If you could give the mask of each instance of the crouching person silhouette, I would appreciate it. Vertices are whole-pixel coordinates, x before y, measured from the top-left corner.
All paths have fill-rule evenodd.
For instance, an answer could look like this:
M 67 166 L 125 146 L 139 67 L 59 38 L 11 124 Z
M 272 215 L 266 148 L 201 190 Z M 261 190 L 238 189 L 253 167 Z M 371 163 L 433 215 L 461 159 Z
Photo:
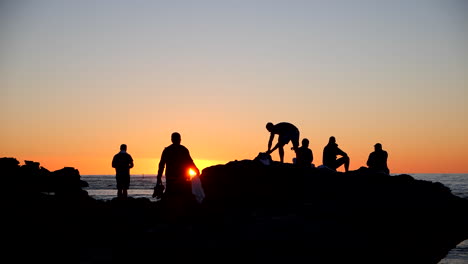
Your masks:
M 161 192 L 161 189 L 165 189 L 165 193 L 161 195 L 161 201 L 163 206 L 166 210 L 166 217 L 169 217 L 171 221 L 176 222 L 182 220 L 190 214 L 196 202 L 194 195 L 192 193 L 192 186 L 190 178 L 189 171 L 192 170 L 199 176 L 199 170 L 195 165 L 190 155 L 189 151 L 185 146 L 181 145 L 181 135 L 175 131 L 171 136 L 172 144 L 167 147 L 163 150 L 159 164 L 155 189 L 153 197 L 159 196 Z M 162 176 L 165 168 L 166 186 L 162 188 Z
M 282 122 L 275 125 L 269 121 L 266 125 L 266 129 L 270 132 L 270 135 L 268 143 L 268 150 L 264 153 L 270 154 L 278 148 L 280 158 L 280 162 L 283 163 L 284 161 L 284 146 L 291 141 L 293 145 L 293 150 L 296 151 L 299 147 L 299 139 L 300 133 L 298 128 L 294 125 L 290 123 L 286 122 Z M 274 140 L 275 135 L 278 135 L 278 141 L 276 145 L 272 148 L 273 138 Z

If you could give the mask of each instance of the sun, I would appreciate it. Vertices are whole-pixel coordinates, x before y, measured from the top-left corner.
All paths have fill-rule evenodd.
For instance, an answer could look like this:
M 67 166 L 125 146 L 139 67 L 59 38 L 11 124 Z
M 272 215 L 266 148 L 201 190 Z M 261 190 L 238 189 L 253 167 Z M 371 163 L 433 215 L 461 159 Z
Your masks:
M 196 177 L 197 173 L 195 171 L 195 169 L 194 171 L 191 167 L 189 170 L 189 175 L 191 180 L 195 175 Z

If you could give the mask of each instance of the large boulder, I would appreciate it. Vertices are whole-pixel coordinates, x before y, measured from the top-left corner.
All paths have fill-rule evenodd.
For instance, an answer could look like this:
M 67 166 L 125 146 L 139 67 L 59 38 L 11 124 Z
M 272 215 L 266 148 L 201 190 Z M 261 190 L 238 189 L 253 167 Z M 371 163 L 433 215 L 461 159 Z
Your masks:
M 25 162 L 22 166 L 16 158 L 4 157 L 0 159 L 0 171 L 4 181 L 8 187 L 6 190 L 7 195 L 16 197 L 20 199 L 28 199 L 28 197 L 37 195 L 39 193 L 56 194 L 60 196 L 69 196 L 83 195 L 85 191 L 82 190 L 83 187 L 87 187 L 88 183 L 82 180 L 78 170 L 71 167 L 67 167 L 51 172 L 47 169 L 41 166 L 39 162 L 25 160 Z
M 235 249 L 236 254 L 243 252 L 258 253 L 272 261 L 287 259 L 307 259 L 321 263 L 357 262 L 364 263 L 436 263 L 446 255 L 449 250 L 468 237 L 468 201 L 452 194 L 450 189 L 439 183 L 419 180 L 407 175 L 398 175 L 392 176 L 370 172 L 364 169 L 347 173 L 334 172 L 327 169 L 298 168 L 291 164 L 272 163 L 269 167 L 255 160 L 243 160 L 215 166 L 204 169 L 200 177 L 206 194 L 204 205 L 211 214 L 209 218 L 214 226 L 223 226 L 218 230 L 223 230 L 224 250 Z M 237 252 L 237 245 L 242 245 L 241 250 Z

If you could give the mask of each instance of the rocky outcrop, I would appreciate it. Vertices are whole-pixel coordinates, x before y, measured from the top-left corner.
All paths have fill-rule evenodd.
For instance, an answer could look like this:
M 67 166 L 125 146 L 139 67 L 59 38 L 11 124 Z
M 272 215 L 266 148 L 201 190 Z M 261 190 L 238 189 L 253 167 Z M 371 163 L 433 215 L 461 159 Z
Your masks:
M 206 196 L 204 205 L 217 213 L 209 217 L 216 222 L 221 222 L 225 219 L 231 219 L 229 228 L 235 231 L 232 239 L 237 238 L 241 244 L 250 249 L 263 248 L 275 260 L 282 256 L 308 258 L 322 262 L 338 263 L 345 260 L 363 263 L 436 263 L 446 255 L 449 250 L 468 237 L 468 201 L 452 194 L 450 189 L 439 183 L 417 180 L 408 175 L 389 175 L 372 173 L 364 168 L 346 173 L 333 172 L 327 169 L 297 168 L 290 164 L 271 163 L 268 167 L 257 161 L 244 160 L 211 167 L 203 170 L 201 178 Z
M 206 168 L 200 176 L 205 195 L 202 205 L 194 203 L 190 213 L 180 218 L 171 218 L 180 208 L 143 198 L 106 201 L 98 201 L 77 190 L 83 186 L 77 170 L 68 167 L 51 173 L 32 161 L 22 166 L 14 158 L 0 159 L 0 169 L 9 176 L 20 175 L 23 182 L 29 176 L 28 189 L 33 195 L 11 194 L 6 215 L 12 215 L 14 236 L 22 238 L 21 250 L 29 246 L 34 249 L 34 260 L 55 260 L 68 262 L 77 256 L 82 263 L 98 263 L 158 261 L 235 261 L 258 260 L 271 263 L 294 263 L 298 262 L 323 263 L 436 263 L 461 241 L 468 238 L 468 201 L 452 194 L 450 189 L 439 183 L 417 180 L 408 175 L 387 175 L 369 172 L 365 169 L 344 173 L 315 168 L 298 168 L 291 164 L 250 160 L 235 161 Z M 56 195 L 46 195 L 51 191 Z M 16 255 L 17 260 L 24 255 Z
M 17 159 L 9 157 L 0 158 L 0 170 L 4 176 L 3 177 L 9 188 L 5 191 L 14 191 L 20 196 L 34 195 L 40 193 L 54 194 L 60 196 L 73 196 L 86 195 L 82 189 L 82 187 L 87 187 L 88 183 L 80 179 L 81 177 L 77 169 L 70 167 L 65 167 L 62 169 L 51 172 L 45 168 L 41 166 L 39 162 L 30 161 L 26 160 L 24 165 L 20 165 L 20 163 Z

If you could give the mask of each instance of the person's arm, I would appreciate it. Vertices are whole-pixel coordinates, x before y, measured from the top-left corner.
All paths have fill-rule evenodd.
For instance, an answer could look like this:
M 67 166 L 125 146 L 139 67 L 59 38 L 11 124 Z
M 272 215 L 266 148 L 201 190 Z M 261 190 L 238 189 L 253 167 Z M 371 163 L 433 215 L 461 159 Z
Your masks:
M 194 170 L 195 171 L 197 176 L 201 175 L 199 170 L 192 159 L 188 149 L 187 150 L 187 158 L 189 162 L 190 166 L 190 168 Z
M 272 150 L 271 149 L 272 144 L 274 137 L 274 133 L 270 133 L 270 137 L 268 143 L 268 148 L 267 153 L 270 152 L 270 153 L 274 151 Z M 275 146 L 276 148 L 278 147 L 276 146 Z
M 279 141 L 272 149 L 266 152 L 268 154 L 269 154 L 275 151 L 280 145 Z
M 165 150 L 164 150 L 161 156 L 161 157 L 158 168 L 157 179 L 156 184 L 158 185 L 162 184 L 162 180 L 161 182 L 163 172 L 165 167 L 166 161 L 166 159 Z
M 340 155 L 344 157 L 347 157 L 347 153 L 346 153 L 339 148 L 336 148 L 336 152 L 339 156 Z
M 116 157 L 114 156 L 112 160 L 112 167 L 115 168 L 116 168 Z
M 369 155 L 366 165 L 367 164 L 368 167 L 372 167 L 373 163 L 373 158 L 371 157 L 373 157 L 372 153 L 370 154 Z
M 130 160 L 129 164 L 129 168 L 133 168 L 134 167 L 134 163 L 132 158 L 129 154 L 129 160 Z

